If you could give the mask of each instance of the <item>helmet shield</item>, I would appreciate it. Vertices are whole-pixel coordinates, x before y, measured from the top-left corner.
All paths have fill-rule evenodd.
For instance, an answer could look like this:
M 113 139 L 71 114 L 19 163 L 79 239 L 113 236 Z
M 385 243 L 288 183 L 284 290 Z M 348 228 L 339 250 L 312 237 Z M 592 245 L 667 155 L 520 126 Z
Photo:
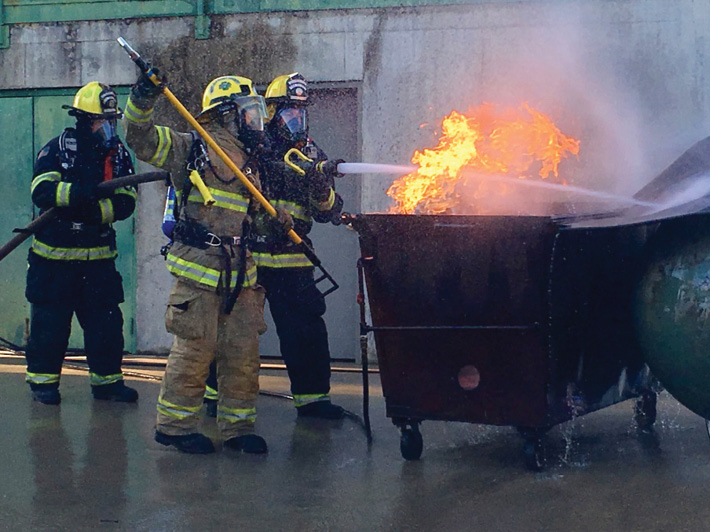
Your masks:
M 264 122 L 267 116 L 266 109 L 263 97 L 256 95 L 250 95 L 248 96 L 241 96 L 233 97 L 232 101 L 236 104 L 238 125 L 240 130 L 264 131 Z

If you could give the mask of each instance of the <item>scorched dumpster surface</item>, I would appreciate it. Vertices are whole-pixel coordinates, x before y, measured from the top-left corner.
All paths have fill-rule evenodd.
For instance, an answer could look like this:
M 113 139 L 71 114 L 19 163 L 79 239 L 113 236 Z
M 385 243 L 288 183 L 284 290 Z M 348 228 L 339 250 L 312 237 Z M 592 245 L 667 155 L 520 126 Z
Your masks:
M 568 228 L 548 217 L 505 216 L 393 215 L 357 215 L 352 223 L 360 236 L 360 247 L 387 415 L 403 430 L 402 451 L 405 458 L 419 458 L 422 440 L 417 427 L 422 420 L 444 420 L 517 426 L 526 439 L 525 449 L 529 467 L 537 470 L 541 459 L 541 435 L 553 425 L 632 397 L 645 395 L 651 403 L 655 397 L 649 389 L 649 376 L 632 329 L 632 294 L 639 275 L 639 257 L 651 228 L 648 224 L 606 228 Z M 648 406 L 652 418 L 656 402 Z

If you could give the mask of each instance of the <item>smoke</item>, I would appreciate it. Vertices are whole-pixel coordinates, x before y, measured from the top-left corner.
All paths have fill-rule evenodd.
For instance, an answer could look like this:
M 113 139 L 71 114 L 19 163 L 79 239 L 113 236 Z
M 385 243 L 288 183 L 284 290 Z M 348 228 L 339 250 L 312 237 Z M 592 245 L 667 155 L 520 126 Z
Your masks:
M 648 17 L 643 2 L 627 4 L 624 10 L 616 3 L 560 2 L 544 5 L 519 4 L 516 10 L 492 6 L 488 24 L 479 28 L 476 40 L 471 37 L 471 65 L 481 65 L 466 71 L 459 67 L 456 87 L 447 87 L 450 101 L 448 110 L 441 96 L 434 106 L 440 120 L 452 110 L 466 111 L 466 105 L 473 107 L 485 102 L 517 108 L 524 102 L 551 117 L 563 133 L 581 140 L 579 157 L 565 159 L 560 166 L 560 176 L 572 185 L 607 193 L 630 197 L 666 167 L 690 145 L 706 135 L 691 101 L 698 65 L 693 63 L 693 39 L 677 40 L 671 21 L 678 17 L 671 6 L 658 8 L 655 18 Z M 524 205 L 512 205 L 516 198 L 514 194 L 508 199 L 510 212 L 525 210 Z M 523 204 L 530 201 L 530 196 L 522 195 L 516 199 Z M 461 50 L 450 40 L 445 44 L 455 50 Z M 456 69 L 453 58 L 449 67 Z M 584 199 L 576 201 L 583 207 Z
M 483 99 L 493 101 L 505 100 L 512 105 L 525 101 L 551 116 L 564 133 L 581 140 L 579 159 L 564 161 L 560 171 L 575 185 L 613 193 L 631 195 L 661 171 L 690 144 L 704 137 L 705 133 L 686 130 L 680 135 L 667 127 L 677 121 L 685 124 L 675 103 L 680 94 L 672 94 L 671 83 L 687 93 L 689 87 L 682 87 L 683 79 L 692 79 L 692 74 L 676 71 L 677 56 L 684 52 L 663 44 L 664 32 L 673 32 L 671 27 L 659 29 L 658 24 L 645 23 L 643 3 L 636 3 L 635 12 L 618 22 L 614 4 L 575 2 L 568 2 L 542 8 L 530 26 L 505 31 L 501 38 L 510 38 L 514 44 L 503 46 L 496 38 L 492 39 L 483 74 Z M 655 36 L 654 49 L 647 49 L 650 35 Z

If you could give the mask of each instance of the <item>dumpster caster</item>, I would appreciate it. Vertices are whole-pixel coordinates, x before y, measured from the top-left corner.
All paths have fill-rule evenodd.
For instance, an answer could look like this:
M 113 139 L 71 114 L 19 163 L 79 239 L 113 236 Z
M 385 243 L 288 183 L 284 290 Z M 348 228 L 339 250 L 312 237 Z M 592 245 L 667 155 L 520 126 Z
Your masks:
M 651 431 L 656 420 L 657 412 L 657 394 L 652 391 L 645 391 L 636 402 L 634 406 L 634 419 L 639 430 L 644 431 Z
M 543 470 L 545 465 L 544 446 L 540 439 L 527 439 L 523 445 L 523 451 L 525 463 L 528 470 L 538 472 Z
M 543 470 L 545 465 L 545 451 L 542 439 L 545 434 L 549 431 L 550 427 L 529 427 L 517 426 L 517 430 L 524 440 L 523 448 L 523 452 L 526 468 L 532 471 L 538 472 Z
M 417 460 L 421 457 L 423 449 L 423 439 L 416 423 L 411 425 L 411 427 L 401 427 L 401 433 L 400 446 L 401 454 L 404 459 L 409 461 L 413 460 Z

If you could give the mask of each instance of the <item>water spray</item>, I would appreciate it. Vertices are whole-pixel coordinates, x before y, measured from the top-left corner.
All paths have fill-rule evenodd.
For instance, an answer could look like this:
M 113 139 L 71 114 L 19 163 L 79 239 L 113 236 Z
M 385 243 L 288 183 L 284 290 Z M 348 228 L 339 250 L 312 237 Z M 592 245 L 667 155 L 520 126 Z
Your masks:
M 366 163 L 358 163 L 346 162 L 338 164 L 338 172 L 345 174 L 362 174 L 366 173 L 379 174 L 406 175 L 416 170 L 417 166 L 392 165 L 388 164 Z
M 662 206 L 658 203 L 643 201 L 630 197 L 597 191 L 580 187 L 543 182 L 526 179 L 518 179 L 501 175 L 490 175 L 471 172 L 467 172 L 468 176 L 483 180 L 502 182 L 513 185 L 526 187 L 541 188 L 556 191 L 567 194 L 574 194 L 587 196 L 628 204 L 641 206 L 651 208 L 658 208 Z

